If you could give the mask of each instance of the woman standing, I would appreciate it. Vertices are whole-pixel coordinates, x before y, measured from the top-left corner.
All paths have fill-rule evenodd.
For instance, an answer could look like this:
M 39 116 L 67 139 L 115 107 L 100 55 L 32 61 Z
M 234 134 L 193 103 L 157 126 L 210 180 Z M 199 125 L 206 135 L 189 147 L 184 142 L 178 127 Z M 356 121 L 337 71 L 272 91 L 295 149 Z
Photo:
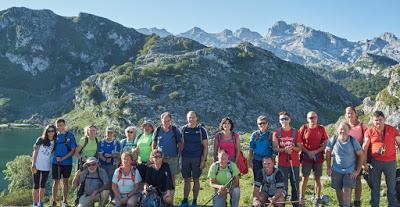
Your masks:
M 75 155 L 78 159 L 78 170 L 82 168 L 83 165 L 88 157 L 97 157 L 98 145 L 97 132 L 97 128 L 94 124 L 89 126 L 85 127 L 84 132 L 85 132 L 85 136 L 81 138 L 75 151 Z
M 355 138 L 359 143 L 362 147 L 364 137 L 364 133 L 367 129 L 367 125 L 364 123 L 358 120 L 358 119 L 355 108 L 351 106 L 350 106 L 345 109 L 345 116 L 350 127 L 349 135 Z M 356 180 L 355 193 L 354 203 L 354 207 L 360 207 L 361 205 L 361 195 L 362 191 L 361 180 L 361 176 L 359 175 Z
M 232 120 L 228 117 L 226 117 L 221 120 L 219 127 L 220 131 L 216 132 L 214 136 L 214 161 L 215 163 L 218 159 L 218 150 L 221 149 L 225 150 L 228 153 L 229 157 L 229 161 L 236 163 L 237 163 L 239 157 L 240 147 L 240 141 L 239 134 L 233 132 L 234 128 L 234 124 Z
M 56 127 L 53 125 L 47 125 L 44 130 L 41 137 L 37 139 L 34 145 L 31 170 L 33 174 L 33 186 L 32 195 L 33 207 L 42 207 L 44 198 L 45 190 L 45 186 L 51 167 L 51 154 L 53 150 L 54 146 L 54 141 L 56 137 Z
M 125 137 L 127 138 L 122 139 L 120 143 L 121 145 L 121 152 L 129 152 L 134 148 L 134 144 L 136 135 L 136 128 L 133 126 L 128 126 L 125 130 Z

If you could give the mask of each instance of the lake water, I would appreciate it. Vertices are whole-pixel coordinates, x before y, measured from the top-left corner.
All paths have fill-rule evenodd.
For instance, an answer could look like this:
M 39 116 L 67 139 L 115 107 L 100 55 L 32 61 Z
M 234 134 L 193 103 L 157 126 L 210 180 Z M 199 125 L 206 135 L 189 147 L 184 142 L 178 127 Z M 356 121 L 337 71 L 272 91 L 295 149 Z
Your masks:
M 12 160 L 18 155 L 31 155 L 32 151 L 32 147 L 37 138 L 41 133 L 41 129 L 29 128 L 0 128 L 0 171 L 1 169 L 0 176 L 0 190 L 3 190 L 7 188 L 7 182 L 5 181 L 3 171 L 7 162 Z

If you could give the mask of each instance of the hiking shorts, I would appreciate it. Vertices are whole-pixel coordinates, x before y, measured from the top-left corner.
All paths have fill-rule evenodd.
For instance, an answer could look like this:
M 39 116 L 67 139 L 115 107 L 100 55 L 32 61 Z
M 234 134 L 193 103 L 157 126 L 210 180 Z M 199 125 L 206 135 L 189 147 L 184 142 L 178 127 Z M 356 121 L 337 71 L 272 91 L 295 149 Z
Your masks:
M 168 163 L 172 175 L 176 175 L 180 172 L 179 163 L 179 157 L 164 157 L 164 162 L 167 163 Z
M 33 175 L 33 189 L 45 188 L 47 179 L 48 179 L 49 171 L 44 171 L 36 170 L 38 171 L 34 174 Z
M 301 168 L 302 176 L 305 177 L 309 177 L 312 169 L 315 177 L 321 177 L 322 175 L 322 163 L 314 163 L 302 162 Z
M 62 179 L 61 178 L 62 175 L 62 178 L 66 179 L 70 177 L 72 169 L 72 165 L 64 165 L 52 164 L 52 178 L 56 180 Z
M 356 179 L 352 179 L 350 175 L 352 174 L 343 174 L 332 171 L 331 178 L 331 187 L 337 190 L 339 190 L 345 188 L 355 188 L 356 183 Z
M 200 165 L 201 161 L 201 157 L 195 158 L 184 158 L 183 156 L 182 161 L 182 171 L 181 169 L 182 176 L 184 179 L 191 178 L 196 179 L 200 177 L 201 173 Z

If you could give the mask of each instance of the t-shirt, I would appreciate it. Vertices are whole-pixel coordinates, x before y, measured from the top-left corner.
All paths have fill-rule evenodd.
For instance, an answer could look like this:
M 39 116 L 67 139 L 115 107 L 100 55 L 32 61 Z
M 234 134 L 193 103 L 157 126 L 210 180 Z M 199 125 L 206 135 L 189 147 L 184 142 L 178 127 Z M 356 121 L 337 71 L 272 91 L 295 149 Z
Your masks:
M 216 179 L 216 183 L 219 185 L 226 185 L 230 181 L 232 177 L 238 176 L 240 172 L 237 166 L 234 162 L 229 162 L 227 166 L 224 168 L 221 167 L 219 163 L 220 162 L 215 162 L 210 166 L 207 177 L 212 179 Z M 219 165 L 218 175 L 217 173 L 217 169 Z M 230 171 L 231 168 L 232 174 Z M 229 168 L 230 166 L 230 170 Z
M 326 131 L 324 127 L 320 125 L 315 126 L 317 127 L 311 128 L 307 125 L 309 124 L 304 124 L 299 130 L 301 140 L 302 138 L 303 146 L 308 150 L 315 150 L 321 147 L 322 143 L 324 143 L 328 138 L 327 132 Z M 315 162 L 317 163 L 321 163 L 324 161 L 324 157 L 323 152 L 322 152 L 315 154 L 317 155 L 313 158 L 309 158 L 306 153 L 303 153 L 303 161 L 309 163 Z
M 40 137 L 36 140 L 35 145 L 39 146 L 38 151 L 37 157 L 36 158 L 36 162 L 35 166 L 37 170 L 44 171 L 50 171 L 51 167 L 51 154 L 53 150 L 54 146 L 54 140 L 49 142 L 49 146 L 44 145 L 41 137 Z
M 88 157 L 95 157 L 96 155 L 98 144 L 96 141 L 96 139 L 92 139 L 88 138 L 87 137 L 88 141 L 87 145 L 83 148 L 82 147 L 81 153 L 80 151 L 81 156 Z M 79 142 L 79 145 L 83 147 L 84 146 L 86 137 L 82 137 Z
M 396 156 L 395 139 L 396 136 L 399 136 L 399 131 L 395 128 L 389 125 L 385 124 L 384 126 L 384 130 L 382 134 L 383 138 L 383 143 L 380 137 L 380 135 L 378 131 L 375 127 L 369 128 L 366 131 L 364 135 L 370 139 L 372 158 L 376 159 L 374 160 L 384 161 L 389 162 L 387 161 L 392 161 L 396 160 Z M 382 156 L 378 152 L 381 147 L 385 147 L 385 152 Z
M 134 144 L 135 140 L 133 137 L 133 139 L 129 141 L 128 138 L 124 138 L 123 141 L 122 139 L 120 143 L 121 147 L 121 152 L 131 152 L 132 148 L 134 148 Z
M 184 149 L 183 147 L 182 156 L 184 157 L 193 158 L 197 158 L 202 156 L 203 152 L 203 146 L 202 141 L 208 139 L 208 136 L 206 131 L 203 127 L 199 127 L 191 128 L 187 126 L 185 126 L 182 131 L 183 137 Z
M 235 145 L 236 141 L 235 141 L 239 136 L 238 132 L 234 134 L 234 139 L 232 139 L 232 132 L 227 138 L 226 136 L 223 132 L 219 132 L 214 135 L 214 140 L 218 140 L 219 136 L 220 138 L 218 144 L 218 148 L 226 150 L 228 152 L 229 158 L 230 161 L 234 162 L 236 157 L 235 156 Z
M 84 192 L 86 195 L 90 195 L 96 190 L 97 190 L 108 183 L 109 181 L 108 175 L 104 169 L 98 167 L 98 168 L 95 172 L 91 173 L 88 169 L 83 170 L 80 176 L 80 184 L 82 184 L 84 180 L 85 182 Z
M 361 151 L 361 147 L 359 143 L 356 139 L 349 136 L 346 142 L 341 142 L 338 138 L 334 137 L 330 138 L 328 142 L 326 149 L 332 152 L 333 157 L 333 161 L 332 170 L 338 173 L 343 174 L 347 174 L 352 173 L 356 169 L 357 161 L 357 156 L 355 153 Z M 355 139 L 352 142 L 351 139 Z M 333 146 L 334 142 L 336 144 Z
M 154 165 L 151 165 L 147 167 L 146 172 L 146 176 L 144 182 L 155 187 L 157 187 L 163 192 L 167 191 L 168 190 L 173 190 L 174 188 L 172 181 L 172 177 L 170 169 L 168 164 L 167 163 L 163 163 L 158 171 L 155 169 Z
M 182 136 L 180 130 L 176 127 L 171 125 L 168 131 L 164 131 L 162 127 L 158 127 L 160 128 L 159 130 L 155 129 L 153 136 L 153 142 L 156 141 L 157 143 L 158 148 L 162 151 L 165 157 L 177 157 L 178 155 L 178 151 L 177 144 L 182 142 Z M 174 133 L 173 126 L 176 130 L 176 137 L 174 137 Z M 158 130 L 158 134 L 156 134 L 157 132 Z
M 359 122 L 361 123 L 356 126 L 352 127 L 349 132 L 349 135 L 355 138 L 356 138 L 356 139 L 360 144 L 363 143 L 364 136 L 363 133 L 364 130 L 364 134 L 367 128 L 367 125 L 361 122 Z
M 135 141 L 134 146 L 138 146 L 139 148 L 139 153 L 138 158 L 139 156 L 138 162 L 141 163 L 145 163 L 149 160 L 152 149 L 152 139 L 153 135 L 151 134 L 146 134 L 148 135 L 142 134 L 135 139 Z
M 135 171 L 131 170 L 127 175 L 124 174 L 122 168 L 118 168 L 114 171 L 114 173 L 112 179 L 112 183 L 116 184 L 118 185 L 118 189 L 121 194 L 125 194 L 129 193 L 134 190 L 134 185 L 137 184 L 142 181 L 142 179 L 138 170 L 139 169 L 135 169 Z M 122 170 L 121 178 L 122 179 L 118 180 L 119 172 L 120 169 Z
M 298 143 L 301 144 L 301 140 L 300 135 L 297 130 L 292 128 L 288 131 L 286 131 L 281 128 L 275 131 L 274 132 L 273 137 L 273 141 L 277 143 L 279 139 L 279 143 L 278 144 L 279 148 L 284 148 L 290 146 L 297 146 L 299 145 L 294 143 Z M 290 167 L 290 158 L 291 158 L 293 166 L 300 167 L 299 152 L 293 150 L 291 154 L 292 155 L 290 155 L 285 152 L 280 152 L 278 158 L 278 165 L 284 167 Z M 279 130 L 281 134 L 281 138 L 278 138 L 278 130 Z M 294 140 L 293 132 L 296 133 L 296 140 Z
M 103 154 L 104 157 L 104 154 L 111 154 L 120 152 L 120 144 L 114 137 L 114 139 L 110 141 L 106 139 L 103 139 L 99 144 L 99 153 Z M 110 163 L 108 163 L 102 160 L 100 160 L 101 165 L 113 165 L 114 163 L 114 159 L 112 158 Z
M 63 134 L 59 132 L 58 131 L 57 136 L 55 142 L 55 151 L 53 154 L 52 159 L 52 163 L 54 164 L 67 165 L 72 165 L 73 160 L 71 156 L 64 160 L 59 163 L 57 162 L 56 157 L 63 157 L 68 154 L 71 150 L 74 150 L 77 146 L 74 134 L 70 132 Z
M 272 132 L 268 131 L 262 132 L 260 130 L 256 130 L 258 131 L 253 132 L 250 137 L 250 141 L 249 146 L 251 150 L 252 150 L 254 155 L 252 159 L 260 161 L 265 157 L 270 157 L 275 156 L 273 149 L 272 143 Z
M 275 168 L 274 167 L 272 174 L 267 176 L 263 169 L 260 169 L 256 174 L 255 178 L 254 179 L 254 185 L 259 188 L 262 187 L 262 190 L 268 194 L 270 196 L 276 195 L 275 194 L 277 189 L 284 189 L 284 180 L 285 178 L 283 174 L 279 169 Z

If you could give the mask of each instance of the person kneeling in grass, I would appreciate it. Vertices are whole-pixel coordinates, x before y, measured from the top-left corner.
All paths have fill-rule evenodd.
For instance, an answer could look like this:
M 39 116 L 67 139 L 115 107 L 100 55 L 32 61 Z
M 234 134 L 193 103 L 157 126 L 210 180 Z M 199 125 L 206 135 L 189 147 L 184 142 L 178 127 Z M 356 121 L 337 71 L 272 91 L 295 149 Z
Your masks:
M 363 161 L 363 152 L 359 143 L 355 138 L 349 136 L 350 125 L 345 122 L 340 122 L 337 128 L 337 132 L 338 136 L 335 136 L 330 139 L 326 148 L 326 156 L 327 172 L 328 176 L 331 176 L 331 187 L 335 189 L 338 201 L 340 207 L 350 207 L 351 199 L 351 194 L 352 190 L 356 185 L 356 181 L 357 177 L 360 173 Z M 333 155 L 333 165 L 331 165 L 331 158 Z
M 274 161 L 272 157 L 264 157 L 262 161 L 263 168 L 256 172 L 256 176 L 254 180 L 253 195 L 253 206 L 258 207 L 264 206 L 265 203 L 270 203 L 276 206 L 284 206 L 285 197 L 286 193 L 284 187 L 285 187 L 284 180 L 285 179 L 283 173 L 278 169 L 274 167 Z
M 216 196 L 213 199 L 213 206 L 218 207 L 225 207 L 226 205 L 227 194 L 230 193 L 230 202 L 232 207 L 238 207 L 240 198 L 239 177 L 239 170 L 234 162 L 229 161 L 229 156 L 226 150 L 220 149 L 218 152 L 218 161 L 217 161 L 211 165 L 209 170 L 208 175 L 210 186 L 214 188 L 217 192 Z

